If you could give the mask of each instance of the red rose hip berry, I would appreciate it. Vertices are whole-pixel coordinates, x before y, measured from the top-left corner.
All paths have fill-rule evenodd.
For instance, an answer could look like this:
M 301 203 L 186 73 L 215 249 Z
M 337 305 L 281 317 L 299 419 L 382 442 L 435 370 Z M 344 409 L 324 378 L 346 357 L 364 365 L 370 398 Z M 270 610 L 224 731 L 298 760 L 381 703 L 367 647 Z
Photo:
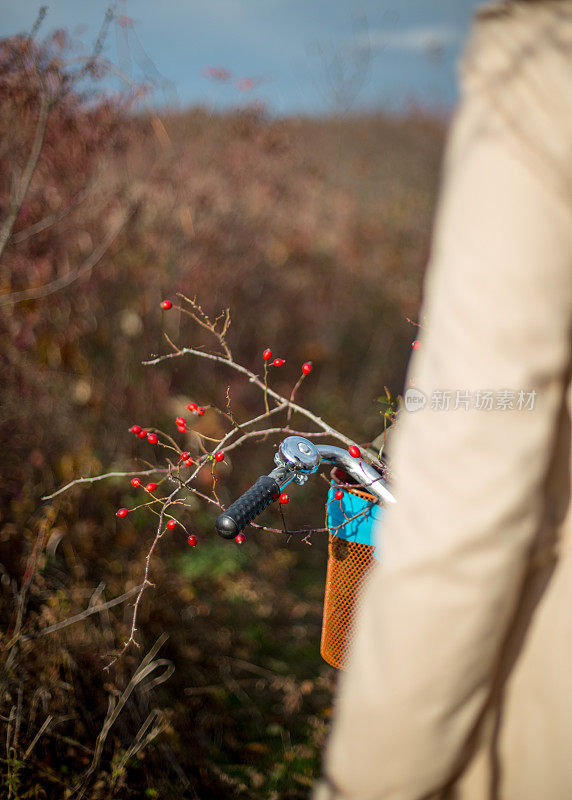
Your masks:
M 129 512 L 128 513 L 128 509 L 124 508 L 119 508 L 116 513 L 116 517 L 123 518 L 127 516 Z
M 198 541 L 196 536 L 194 534 L 190 534 L 192 535 L 189 535 L 187 540 L 189 545 L 193 547 L 197 545 Z
M 177 523 L 175 520 L 171 519 L 167 522 L 166 527 L 170 530 L 172 530 L 176 528 L 177 527 Z
M 305 362 L 302 366 L 302 371 L 304 375 L 307 375 L 311 373 L 312 369 L 312 363 L 310 362 Z
M 355 458 L 360 458 L 361 454 L 360 450 L 357 446 L 353 445 L 351 445 L 348 449 L 348 451 L 351 456 Z
M 131 432 L 134 434 L 138 434 L 142 430 L 140 425 L 134 425 L 130 428 L 130 432 Z
M 219 463 L 224 460 L 224 453 L 219 451 L 219 452 L 216 453 L 214 457 L 216 462 L 220 462 Z
M 140 479 L 135 477 L 136 478 L 132 478 L 130 482 L 132 486 L 132 487 L 137 488 L 141 485 L 141 483 Z
M 344 495 L 344 492 L 341 490 L 337 490 L 335 493 L 335 499 L 339 500 L 343 499 Z
M 161 302 L 161 306 L 163 310 L 170 310 L 172 307 L 172 302 L 169 300 L 164 300 Z
M 275 360 L 274 358 L 273 365 L 276 367 L 280 367 L 284 365 L 285 364 L 285 360 L 281 358 L 276 358 Z
M 191 402 L 187 404 L 187 409 L 192 412 L 196 412 L 198 408 L 197 404 L 193 402 Z
M 144 429 L 142 429 L 136 434 L 138 438 L 143 439 L 147 437 L 147 431 Z
M 157 488 L 157 484 L 153 482 L 149 482 L 145 487 L 148 492 L 152 492 L 156 490 Z
M 271 349 L 268 348 L 263 351 L 262 356 L 265 361 L 269 361 L 272 357 L 273 354 Z
M 197 412 L 199 416 L 201 416 L 205 414 L 205 410 L 204 408 L 199 406 L 197 409 Z
M 157 444 L 158 440 L 157 434 L 151 433 L 147 435 L 147 438 L 148 442 L 152 444 L 152 445 Z
M 239 543 L 237 544 L 243 544 L 246 540 L 246 536 L 242 533 L 240 533 L 235 536 L 235 542 Z
M 288 494 L 286 493 L 281 493 L 278 499 L 280 504 L 286 504 L 288 503 L 290 499 Z

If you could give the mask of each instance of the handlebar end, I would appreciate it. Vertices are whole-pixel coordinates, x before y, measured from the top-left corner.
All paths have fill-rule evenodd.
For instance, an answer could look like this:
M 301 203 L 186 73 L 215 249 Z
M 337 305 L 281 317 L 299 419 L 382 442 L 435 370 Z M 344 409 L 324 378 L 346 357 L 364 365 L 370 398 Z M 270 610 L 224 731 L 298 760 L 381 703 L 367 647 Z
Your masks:
M 225 539 L 232 539 L 247 525 L 271 503 L 273 499 L 277 498 L 280 492 L 280 486 L 272 476 L 266 475 L 260 477 L 253 486 L 252 486 L 222 514 L 216 519 L 215 526 L 218 534 Z
M 225 513 L 222 513 L 216 520 L 215 525 L 217 533 L 222 537 L 229 540 L 234 538 L 241 530 L 237 522 L 232 517 Z

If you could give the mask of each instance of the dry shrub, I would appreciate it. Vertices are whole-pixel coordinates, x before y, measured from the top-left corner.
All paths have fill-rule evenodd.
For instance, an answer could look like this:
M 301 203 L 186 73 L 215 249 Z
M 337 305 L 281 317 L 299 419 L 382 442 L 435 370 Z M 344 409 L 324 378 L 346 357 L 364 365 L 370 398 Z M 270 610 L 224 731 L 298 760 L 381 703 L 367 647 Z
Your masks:
M 306 359 L 314 361 L 313 381 L 305 387 L 304 403 L 357 440 L 371 439 L 382 427 L 377 400 L 386 385 L 398 393 L 414 332 L 404 318 L 417 315 L 442 138 L 442 123 L 423 116 L 399 119 L 379 116 L 276 120 L 257 107 L 214 116 L 201 109 L 172 114 L 134 113 L 124 100 L 101 92 L 97 59 L 76 65 L 64 34 L 40 42 L 22 36 L 0 42 L 0 219 L 4 222 L 0 274 L 0 368 L 2 375 L 0 518 L 0 572 L 3 657 L 0 718 L 9 746 L 1 761 L 5 786 L 12 797 L 66 797 L 89 770 L 88 797 L 305 797 L 316 770 L 326 729 L 334 674 L 317 656 L 324 561 L 321 548 L 249 538 L 248 559 L 209 539 L 197 558 L 182 557 L 180 540 L 167 540 L 155 559 L 153 577 L 159 587 L 140 610 L 141 652 L 127 655 L 109 674 L 102 670 L 107 654 L 125 639 L 130 618 L 125 602 L 90 615 L 62 630 L 32 638 L 49 626 L 131 591 L 139 582 L 152 530 L 143 519 L 116 528 L 114 511 L 130 492 L 123 482 L 79 493 L 55 506 L 43 506 L 39 498 L 66 480 L 129 461 L 126 427 L 133 422 L 167 427 L 181 396 L 220 404 L 229 384 L 236 413 L 249 413 L 254 399 L 247 388 L 204 364 L 148 371 L 140 360 L 164 349 L 163 331 L 179 344 L 190 344 L 187 322 L 174 313 L 161 319 L 159 300 L 178 291 L 198 296 L 209 313 L 231 305 L 233 349 L 237 360 L 255 369 L 265 346 L 288 359 L 278 389 L 286 391 Z M 144 657 L 165 632 L 170 636 L 151 661 L 169 660 L 177 669 L 165 684 L 154 686 L 146 679 L 134 687 L 102 744 L 101 739 L 111 702 L 120 703 Z M 228 496 L 269 468 L 269 454 L 260 449 L 226 478 Z M 318 502 L 292 510 L 297 523 L 323 513 Z M 23 198 L 19 195 L 38 140 L 37 155 Z M 145 737 L 162 724 L 164 732 L 150 747 Z M 210 529 L 208 514 L 193 521 L 199 531 Z

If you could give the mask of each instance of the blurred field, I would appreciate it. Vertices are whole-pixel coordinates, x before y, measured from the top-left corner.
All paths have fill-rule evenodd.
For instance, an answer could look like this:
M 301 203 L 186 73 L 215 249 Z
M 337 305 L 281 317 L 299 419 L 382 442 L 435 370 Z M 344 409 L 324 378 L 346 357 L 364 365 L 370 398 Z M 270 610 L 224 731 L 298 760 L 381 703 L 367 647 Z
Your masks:
M 210 314 L 229 306 L 233 318 L 229 338 L 237 361 L 259 371 L 261 350 L 269 346 L 288 361 L 274 384 L 288 394 L 303 360 L 313 360 L 314 370 L 299 399 L 357 442 L 369 442 L 383 429 L 379 396 L 400 393 L 414 330 L 406 318 L 417 319 L 445 124 L 425 114 L 276 120 L 254 107 L 216 116 L 199 109 L 165 115 L 131 113 L 117 101 L 80 97 L 72 86 L 50 112 L 35 169 L 0 259 L 1 470 L 0 497 L 1 672 L 0 727 L 9 746 L 0 754 L 1 784 L 8 797 L 304 798 L 318 773 L 336 675 L 319 657 L 321 601 L 325 576 L 325 541 L 315 536 L 311 544 L 252 532 L 243 548 L 214 539 L 212 511 L 197 506 L 188 519 L 201 544 L 192 551 L 177 532 L 162 541 L 150 573 L 155 586 L 145 596 L 139 618 L 140 650 L 131 650 L 108 672 L 102 668 L 128 635 L 129 602 L 38 638 L 38 632 L 95 604 L 118 597 L 140 583 L 154 522 L 142 513 L 118 522 L 115 508 L 133 503 L 134 492 L 126 479 L 109 480 L 42 502 L 41 498 L 68 481 L 103 471 L 140 468 L 150 452 L 126 432 L 133 422 L 169 429 L 183 399 L 222 406 L 229 386 L 236 415 L 255 414 L 259 401 L 246 383 L 213 366 L 186 359 L 152 368 L 140 365 L 149 355 L 168 351 L 164 332 L 178 345 L 203 345 L 203 334 L 177 312 L 161 313 L 160 300 L 180 292 L 197 297 Z M 30 162 L 48 78 L 58 87 L 65 71 L 54 42 L 42 53 L 15 41 L 0 43 L 0 219 L 14 212 L 14 192 Z M 221 498 L 227 502 L 273 464 L 271 444 L 238 452 L 222 477 Z M 326 486 L 317 480 L 311 491 L 293 490 L 288 523 L 322 526 Z M 148 677 L 130 685 L 141 661 L 163 634 Z M 103 742 L 100 731 L 111 701 L 122 709 Z M 84 793 L 73 790 L 92 765 Z

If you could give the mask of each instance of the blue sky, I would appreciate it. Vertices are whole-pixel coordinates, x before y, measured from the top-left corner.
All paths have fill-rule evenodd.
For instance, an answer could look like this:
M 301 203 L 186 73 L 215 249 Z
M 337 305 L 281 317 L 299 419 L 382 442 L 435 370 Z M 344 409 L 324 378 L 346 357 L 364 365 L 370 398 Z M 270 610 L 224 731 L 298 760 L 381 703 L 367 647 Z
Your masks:
M 273 112 L 310 114 L 367 108 L 399 109 L 415 103 L 424 107 L 450 107 L 456 99 L 456 66 L 477 0 L 363 0 L 349 3 L 342 0 L 210 0 L 201 3 L 190 0 L 114 0 L 116 20 L 106 42 L 105 55 L 134 79 L 153 78 L 162 86 L 156 94 L 156 102 L 168 101 L 182 107 L 198 103 L 216 109 L 256 99 L 265 102 Z M 51 0 L 42 30 L 48 32 L 61 26 L 78 35 L 87 46 L 94 39 L 110 0 Z M 30 30 L 41 3 L 30 0 L 2 0 L 2 35 Z M 222 82 L 207 76 L 210 67 L 227 70 L 229 78 Z

